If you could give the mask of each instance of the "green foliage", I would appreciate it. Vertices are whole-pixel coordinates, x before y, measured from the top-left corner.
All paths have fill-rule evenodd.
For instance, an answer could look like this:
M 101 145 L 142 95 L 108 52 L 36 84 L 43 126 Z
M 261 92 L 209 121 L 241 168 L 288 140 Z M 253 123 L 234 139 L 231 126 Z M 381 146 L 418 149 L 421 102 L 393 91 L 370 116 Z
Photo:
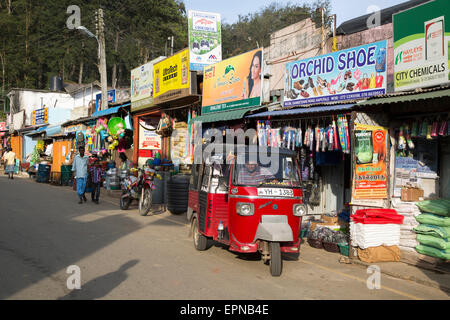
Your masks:
M 255 49 L 258 44 L 261 48 L 270 45 L 270 34 L 276 31 L 310 17 L 318 27 L 322 24 L 321 17 L 320 8 L 324 8 L 325 25 L 330 25 L 330 4 L 329 0 L 317 0 L 311 5 L 305 4 L 301 5 L 289 3 L 283 6 L 275 2 L 265 7 L 254 13 L 250 13 L 243 16 L 239 15 L 237 22 L 232 24 L 223 23 L 222 28 L 223 55 L 224 59 Z
M 130 70 L 145 62 L 164 54 L 165 42 L 168 36 L 175 36 L 174 51 L 180 50 L 187 46 L 187 19 L 184 4 L 176 0 L 124 0 L 120 1 L 110 0 L 60 0 L 56 1 L 34 0 L 0 0 L 0 29 L 2 33 L 0 40 L 0 90 L 18 87 L 48 89 L 51 76 L 59 75 L 66 81 L 78 82 L 82 62 L 83 64 L 82 82 L 87 83 L 99 79 L 97 64 L 97 42 L 76 30 L 69 30 L 65 24 L 68 17 L 67 8 L 71 5 L 78 5 L 81 10 L 81 24 L 95 34 L 95 10 L 103 7 L 104 13 L 108 80 L 108 84 L 111 85 L 111 76 L 114 65 L 117 71 L 118 85 L 129 86 Z

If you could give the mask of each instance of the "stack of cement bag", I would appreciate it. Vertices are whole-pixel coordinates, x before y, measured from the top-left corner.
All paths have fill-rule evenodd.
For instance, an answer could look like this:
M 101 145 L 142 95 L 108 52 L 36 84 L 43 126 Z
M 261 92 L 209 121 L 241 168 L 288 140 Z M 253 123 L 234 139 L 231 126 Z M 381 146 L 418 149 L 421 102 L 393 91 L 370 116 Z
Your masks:
M 416 247 L 419 243 L 417 241 L 417 235 L 413 229 L 419 225 L 419 223 L 416 219 L 417 216 L 421 214 L 420 210 L 417 206 L 415 202 L 403 202 L 399 199 L 392 199 L 392 206 L 396 211 L 400 215 L 404 216 L 403 224 L 400 227 L 400 237 L 399 246 L 400 250 L 407 252 L 416 253 Z
M 416 203 L 422 213 L 416 217 L 417 221 L 421 224 L 413 229 L 417 234 L 417 241 L 420 243 L 416 247 L 417 252 L 426 255 L 446 260 L 450 260 L 450 199 L 439 199 L 435 200 L 427 200 Z

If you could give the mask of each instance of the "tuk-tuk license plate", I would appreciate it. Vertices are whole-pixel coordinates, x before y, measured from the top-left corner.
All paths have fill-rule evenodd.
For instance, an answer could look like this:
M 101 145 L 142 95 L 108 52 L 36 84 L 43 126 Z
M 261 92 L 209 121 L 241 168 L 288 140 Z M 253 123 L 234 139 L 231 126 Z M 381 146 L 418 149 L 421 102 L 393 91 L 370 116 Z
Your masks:
M 285 197 L 293 197 L 294 195 L 293 191 L 292 189 L 274 188 L 258 188 L 258 196 L 266 196 Z

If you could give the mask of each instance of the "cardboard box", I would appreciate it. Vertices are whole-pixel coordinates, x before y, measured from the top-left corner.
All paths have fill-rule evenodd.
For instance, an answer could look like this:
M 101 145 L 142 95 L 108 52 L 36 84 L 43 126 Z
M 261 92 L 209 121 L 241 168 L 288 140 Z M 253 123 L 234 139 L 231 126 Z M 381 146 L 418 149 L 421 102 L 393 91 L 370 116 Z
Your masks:
M 338 222 L 338 217 L 334 217 L 323 215 L 321 215 L 321 220 L 325 222 L 325 223 L 332 224 L 337 224 Z
M 412 188 L 404 187 L 401 191 L 401 200 L 407 202 L 415 202 L 423 200 L 424 194 L 424 190 L 416 188 Z
M 330 229 L 334 231 L 338 231 L 341 230 L 342 226 L 341 224 L 335 223 L 337 224 L 332 224 L 325 222 L 321 223 L 313 222 L 311 224 L 311 231 L 313 231 L 318 227 L 325 227 Z

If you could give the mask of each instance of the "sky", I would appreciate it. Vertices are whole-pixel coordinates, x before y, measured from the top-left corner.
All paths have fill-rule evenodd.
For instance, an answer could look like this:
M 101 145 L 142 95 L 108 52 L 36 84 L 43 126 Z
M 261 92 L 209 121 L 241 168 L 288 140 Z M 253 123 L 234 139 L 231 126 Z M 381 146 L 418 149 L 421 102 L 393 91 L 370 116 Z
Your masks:
M 203 0 L 183 0 L 187 10 L 207 11 L 221 14 L 222 22 L 231 24 L 237 21 L 238 14 L 243 15 L 256 12 L 274 2 L 274 0 L 211 0 L 207 1 Z M 377 6 L 382 9 L 402 3 L 408 0 L 331 0 L 331 14 L 337 14 L 337 27 L 343 22 L 368 13 L 367 10 L 370 6 Z M 290 4 L 311 4 L 315 1 L 309 0 L 277 0 L 276 2 L 282 5 Z

